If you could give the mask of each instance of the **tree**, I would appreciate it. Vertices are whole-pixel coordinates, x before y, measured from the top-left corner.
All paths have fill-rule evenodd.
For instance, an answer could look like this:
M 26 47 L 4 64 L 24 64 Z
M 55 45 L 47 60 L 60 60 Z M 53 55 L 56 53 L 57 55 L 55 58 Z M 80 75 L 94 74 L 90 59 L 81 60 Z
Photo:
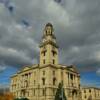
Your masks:
M 59 83 L 56 93 L 55 98 L 55 100 L 67 100 L 67 98 L 66 98 L 63 86 L 63 83 Z
M 13 100 L 14 98 L 14 96 L 12 94 L 12 93 L 7 92 L 9 93 L 0 94 L 0 100 Z

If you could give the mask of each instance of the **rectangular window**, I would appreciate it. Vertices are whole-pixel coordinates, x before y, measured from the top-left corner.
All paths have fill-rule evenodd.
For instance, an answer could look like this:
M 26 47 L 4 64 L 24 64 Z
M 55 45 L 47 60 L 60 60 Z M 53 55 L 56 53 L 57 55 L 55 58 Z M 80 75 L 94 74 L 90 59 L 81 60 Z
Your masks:
M 73 74 L 70 74 L 70 77 L 72 81 L 73 79 Z
M 43 75 L 45 75 L 45 71 L 43 71 Z
M 35 96 L 35 88 L 33 91 L 33 95 Z
M 53 58 L 53 64 L 55 64 L 55 60 Z
M 89 89 L 90 94 L 91 93 L 91 89 Z
M 45 64 L 45 58 L 43 61 L 43 64 Z
M 44 86 L 45 84 L 45 78 L 42 78 L 42 82 Z
M 56 83 L 56 78 L 53 78 L 53 85 L 57 84 Z
M 34 84 L 35 86 L 36 82 L 34 79 Z
M 53 56 L 55 56 L 55 52 L 53 51 L 52 50 Z
M 47 95 L 46 94 L 46 89 L 43 89 L 43 96 Z
M 55 76 L 55 71 L 53 71 L 53 76 Z
M 46 54 L 46 52 L 43 52 L 44 57 Z
M 55 89 L 53 89 L 53 95 L 55 95 Z

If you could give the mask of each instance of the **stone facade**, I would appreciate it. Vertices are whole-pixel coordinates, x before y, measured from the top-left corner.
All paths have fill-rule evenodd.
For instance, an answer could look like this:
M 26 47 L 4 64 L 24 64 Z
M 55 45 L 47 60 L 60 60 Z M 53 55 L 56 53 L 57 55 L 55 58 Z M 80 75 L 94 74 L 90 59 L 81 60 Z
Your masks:
M 68 100 L 81 100 L 81 95 L 80 80 L 80 75 L 75 66 L 74 65 L 66 66 L 68 65 L 63 65 L 59 64 L 58 59 L 59 54 L 58 50 L 59 48 L 56 42 L 56 38 L 54 32 L 54 30 L 52 24 L 49 23 L 45 26 L 43 35 L 42 40 L 42 41 L 39 47 L 40 47 L 40 60 L 39 64 L 34 65 L 30 66 L 25 66 L 19 71 L 14 75 L 11 78 L 11 84 L 10 89 L 12 93 L 13 93 L 16 98 L 22 97 L 26 97 L 30 99 L 31 100 L 54 100 L 55 94 L 59 83 L 63 82 L 63 85 L 67 99 Z M 87 99 L 82 99 L 82 100 L 86 100 Z M 82 93 L 83 95 L 83 92 Z
M 82 87 L 82 91 L 81 89 L 82 95 L 82 100 L 100 100 L 100 89 L 99 88 L 91 87 Z

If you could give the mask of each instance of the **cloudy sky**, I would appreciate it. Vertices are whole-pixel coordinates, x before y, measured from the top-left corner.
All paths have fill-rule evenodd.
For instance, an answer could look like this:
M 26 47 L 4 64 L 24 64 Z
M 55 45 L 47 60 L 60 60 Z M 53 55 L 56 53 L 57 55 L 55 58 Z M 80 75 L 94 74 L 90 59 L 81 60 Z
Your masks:
M 30 65 L 36 63 L 38 63 L 39 59 L 39 46 L 43 32 L 44 27 L 47 22 L 51 22 L 54 26 L 55 32 L 55 34 L 57 38 L 57 42 L 59 45 L 59 63 L 62 64 L 68 65 L 72 64 L 76 65 L 81 75 L 81 81 L 82 85 L 87 85 L 96 86 L 100 87 L 100 0 L 0 0 L 0 86 L 4 85 L 5 84 L 9 84 L 10 80 L 9 77 L 24 65 Z

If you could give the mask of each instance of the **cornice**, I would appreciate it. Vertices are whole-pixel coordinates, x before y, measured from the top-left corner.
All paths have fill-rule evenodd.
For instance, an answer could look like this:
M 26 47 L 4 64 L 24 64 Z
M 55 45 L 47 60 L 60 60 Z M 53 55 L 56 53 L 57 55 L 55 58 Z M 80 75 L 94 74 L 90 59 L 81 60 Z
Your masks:
M 41 46 L 38 47 L 42 47 L 48 44 L 50 44 L 56 47 L 57 48 L 59 48 L 56 43 L 55 43 L 51 41 L 47 41 L 45 42 L 39 45 Z

